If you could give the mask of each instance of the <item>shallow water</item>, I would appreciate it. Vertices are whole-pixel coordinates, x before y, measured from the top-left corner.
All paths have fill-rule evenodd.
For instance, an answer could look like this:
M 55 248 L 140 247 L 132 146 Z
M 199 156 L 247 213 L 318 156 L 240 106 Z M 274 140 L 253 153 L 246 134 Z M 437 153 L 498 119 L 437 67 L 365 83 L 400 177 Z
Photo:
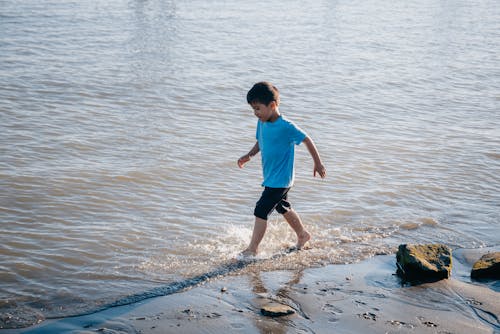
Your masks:
M 253 225 L 252 209 L 260 193 L 260 165 L 257 158 L 240 171 L 235 161 L 253 146 L 256 120 L 244 99 L 247 91 L 255 81 L 270 80 L 282 90 L 281 112 L 300 125 L 314 139 L 329 173 L 325 180 L 312 178 L 312 160 L 303 146 L 298 146 L 296 184 L 289 197 L 313 235 L 312 250 L 262 263 L 258 270 L 353 262 L 377 253 L 391 253 L 400 242 L 443 242 L 451 246 L 473 248 L 499 245 L 500 218 L 500 10 L 494 1 L 408 1 L 388 4 L 382 1 L 319 1 L 311 3 L 270 1 L 238 4 L 224 1 L 129 1 L 112 2 L 0 1 L 0 297 L 0 313 L 23 315 L 7 326 L 27 325 L 39 319 L 89 312 L 119 300 L 222 268 L 248 243 Z M 270 258 L 295 240 L 292 232 L 275 213 L 262 246 L 261 258 Z

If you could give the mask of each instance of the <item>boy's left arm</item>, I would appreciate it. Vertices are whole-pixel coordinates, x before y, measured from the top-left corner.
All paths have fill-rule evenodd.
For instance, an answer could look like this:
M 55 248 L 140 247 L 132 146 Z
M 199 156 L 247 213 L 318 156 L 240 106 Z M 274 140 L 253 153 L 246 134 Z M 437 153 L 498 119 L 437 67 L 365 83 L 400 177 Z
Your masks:
M 313 159 L 314 163 L 314 170 L 313 174 L 315 177 L 317 172 L 322 179 L 326 176 L 326 170 L 323 164 L 322 163 L 319 153 L 314 143 L 311 138 L 307 136 L 303 141 L 311 155 Z

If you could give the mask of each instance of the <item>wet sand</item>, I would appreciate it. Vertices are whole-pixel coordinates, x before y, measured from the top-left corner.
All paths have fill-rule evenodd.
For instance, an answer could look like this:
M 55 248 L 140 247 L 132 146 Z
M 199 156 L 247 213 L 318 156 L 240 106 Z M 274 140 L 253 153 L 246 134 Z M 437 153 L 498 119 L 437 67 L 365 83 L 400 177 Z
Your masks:
M 378 256 L 356 264 L 337 265 L 301 270 L 264 272 L 213 278 L 206 283 L 176 294 L 154 298 L 130 305 L 116 307 L 87 316 L 50 320 L 36 326 L 22 330 L 5 330 L 0 333 L 219 333 L 455 333 L 500 333 L 500 294 L 498 290 L 498 281 L 482 282 L 469 281 L 468 274 L 473 261 L 486 252 L 482 250 L 458 250 L 454 252 L 454 267 L 451 279 L 415 286 L 402 285 L 395 273 L 395 255 Z M 268 303 L 286 304 L 294 310 L 294 314 L 275 318 L 262 315 L 261 308 Z

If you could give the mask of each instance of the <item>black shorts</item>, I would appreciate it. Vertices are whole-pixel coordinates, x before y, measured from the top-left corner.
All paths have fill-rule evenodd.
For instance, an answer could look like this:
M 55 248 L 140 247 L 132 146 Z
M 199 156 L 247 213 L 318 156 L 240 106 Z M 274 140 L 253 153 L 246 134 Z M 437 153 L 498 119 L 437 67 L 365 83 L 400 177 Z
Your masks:
M 275 188 L 265 187 L 259 200 L 257 201 L 254 213 L 255 216 L 262 219 L 267 220 L 270 213 L 275 209 L 278 213 L 283 214 L 291 210 L 291 204 L 287 200 L 287 195 L 290 188 Z

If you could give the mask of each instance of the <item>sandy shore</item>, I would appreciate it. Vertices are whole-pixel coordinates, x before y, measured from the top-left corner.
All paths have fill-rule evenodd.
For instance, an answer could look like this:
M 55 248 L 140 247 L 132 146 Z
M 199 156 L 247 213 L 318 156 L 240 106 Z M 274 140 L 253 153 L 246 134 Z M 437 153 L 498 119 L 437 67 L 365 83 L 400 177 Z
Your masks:
M 238 333 L 465 333 L 500 333 L 500 295 L 497 282 L 476 283 L 469 280 L 468 276 L 471 265 L 485 250 L 458 250 L 454 252 L 454 267 L 452 279 L 416 286 L 403 286 L 395 273 L 395 255 L 377 256 L 357 264 L 335 265 L 298 271 L 280 271 L 256 273 L 212 279 L 204 284 L 183 292 L 147 300 L 135 304 L 113 308 L 91 315 L 45 321 L 40 325 L 22 330 L 5 330 L 1 333 Z M 286 316 L 273 318 L 261 314 L 261 308 L 268 303 L 278 303 L 290 306 L 296 313 Z

